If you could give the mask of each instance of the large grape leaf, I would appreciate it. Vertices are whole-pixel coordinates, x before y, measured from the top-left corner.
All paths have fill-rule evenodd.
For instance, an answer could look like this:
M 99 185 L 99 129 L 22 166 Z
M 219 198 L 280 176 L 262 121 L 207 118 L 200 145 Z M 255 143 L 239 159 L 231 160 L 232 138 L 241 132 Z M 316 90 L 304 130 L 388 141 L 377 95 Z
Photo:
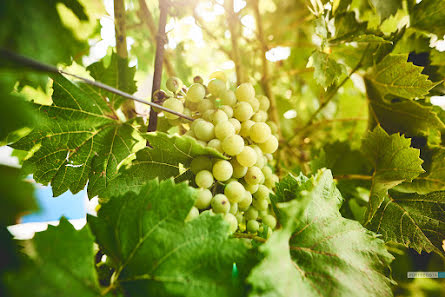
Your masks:
M 423 68 L 406 61 L 409 59 L 407 54 L 394 54 L 392 55 L 388 55 L 379 63 L 375 67 L 366 77 L 366 78 L 380 93 L 383 99 L 387 94 L 408 99 L 422 98 L 428 94 L 429 90 L 433 88 L 435 84 L 429 80 L 427 75 L 421 74 Z
M 430 252 L 436 252 L 445 258 L 445 253 L 442 247 L 443 241 L 445 237 L 445 191 L 433 192 L 425 195 L 411 194 L 404 194 L 395 192 L 391 192 L 387 197 L 371 222 L 368 226 L 368 228 L 382 234 L 386 241 L 397 242 L 414 249 L 419 253 L 423 251 Z
M 54 92 L 52 98 L 53 102 L 52 106 L 35 105 L 42 117 L 38 126 L 28 135 L 11 145 L 13 148 L 30 151 L 35 150 L 34 154 L 22 163 L 25 173 L 32 174 L 36 181 L 45 185 L 51 183 L 54 197 L 70 190 L 75 194 L 83 189 L 89 179 L 88 190 L 94 192 L 96 187 L 106 187 L 109 180 L 116 176 L 119 163 L 130 155 L 135 141 L 131 134 L 136 131 L 130 124 L 120 122 L 105 98 L 101 96 L 91 86 L 83 84 L 76 84 L 59 75 L 55 75 L 53 86 Z
M 250 262 L 247 245 L 241 240 L 229 238 L 228 224 L 220 216 L 202 215 L 188 223 L 183 222 L 194 203 L 195 190 L 184 183 L 175 184 L 171 179 L 159 182 L 155 180 L 149 181 L 139 194 L 131 193 L 111 198 L 110 202 L 104 204 L 96 217 L 89 216 L 88 221 L 99 244 L 107 256 L 111 257 L 116 270 L 115 278 L 129 296 L 244 296 L 246 288 L 243 283 L 249 269 L 246 265 Z M 232 279 L 233 262 L 237 265 L 239 273 L 238 279 Z
M 365 216 L 365 224 L 367 224 L 374 216 L 378 209 L 381 205 L 386 195 L 388 190 L 405 181 L 410 181 L 425 171 L 420 167 L 423 161 L 419 158 L 420 150 L 410 147 L 411 140 L 399 134 L 388 135 L 380 126 L 378 126 L 364 138 L 361 149 L 364 155 L 371 163 L 374 169 L 372 179 L 371 192 L 367 212 Z
M 0 29 L 0 47 L 22 54 L 53 65 L 60 63 L 70 64 L 72 57 L 81 52 L 88 49 L 88 44 L 77 39 L 71 30 L 67 28 L 61 19 L 57 7 L 62 4 L 71 11 L 80 21 L 87 21 L 88 19 L 81 4 L 76 0 L 2 0 L 0 3 L 0 19 L 3 21 Z M 39 85 L 43 88 L 45 88 L 47 77 L 28 72 L 23 71 L 16 74 L 27 83 L 34 85 Z M 2 61 L 1 64 L 9 61 Z
M 136 66 L 132 67 L 128 67 L 128 59 L 121 58 L 117 54 L 113 52 L 108 65 L 106 67 L 104 59 L 88 66 L 87 69 L 92 77 L 96 80 L 125 92 L 132 94 L 137 91 L 136 84 L 134 80 L 134 76 L 136 71 Z M 114 108 L 117 109 L 126 99 L 113 93 L 111 93 L 102 89 L 98 89 L 97 93 L 104 97 L 108 98 Z
M 33 241 L 33 252 L 30 256 L 25 265 L 15 272 L 8 273 L 5 278 L 7 289 L 12 297 L 16 296 L 20 297 L 24 296 L 47 297 L 65 296 L 69 297 L 88 296 L 94 297 L 101 296 L 101 289 L 99 285 L 94 264 L 94 249 L 93 251 L 94 238 L 87 226 L 78 232 L 65 218 L 62 218 L 58 227 L 54 227 L 49 224 L 48 230 L 43 232 L 37 233 Z
M 292 296 L 357 296 L 357 292 L 364 296 L 392 296 L 390 281 L 385 275 L 385 270 L 389 268 L 392 257 L 386 250 L 384 242 L 373 233 L 367 230 L 356 221 L 345 219 L 340 215 L 339 210 L 342 200 L 340 193 L 336 188 L 330 170 L 323 170 L 310 179 L 290 176 L 285 179 L 283 184 L 278 186 L 285 188 L 276 196 L 283 194 L 296 196 L 293 200 L 278 205 L 282 215 L 280 221 L 282 229 L 275 231 L 264 245 L 259 249 L 264 255 L 264 259 L 254 268 L 249 276 L 248 280 L 252 287 L 251 296 L 287 297 Z M 289 197 L 278 197 L 277 201 L 286 201 Z
M 341 75 L 347 71 L 343 65 L 339 64 L 327 54 L 316 49 L 309 59 L 308 66 L 314 67 L 314 78 L 322 87 L 326 88 L 328 87 L 340 79 Z
M 411 14 L 410 18 L 411 20 L 410 25 L 413 27 L 433 33 L 437 35 L 441 39 L 445 34 L 445 2 L 441 0 L 430 0 L 426 1 L 423 1 L 415 5 Z
M 395 14 L 399 8 L 402 8 L 402 0 L 370 0 L 370 2 L 380 17 L 381 21 L 382 21 Z

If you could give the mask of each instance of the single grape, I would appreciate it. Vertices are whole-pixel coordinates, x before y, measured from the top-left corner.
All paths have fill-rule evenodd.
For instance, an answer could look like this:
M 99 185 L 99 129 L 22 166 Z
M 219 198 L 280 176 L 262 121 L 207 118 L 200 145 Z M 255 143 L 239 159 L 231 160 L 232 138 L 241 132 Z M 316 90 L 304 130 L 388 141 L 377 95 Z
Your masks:
M 215 125 L 221 122 L 225 122 L 228 121 L 228 117 L 226 113 L 223 111 L 219 109 L 214 112 L 212 116 L 212 121 L 214 125 Z
M 199 211 L 196 207 L 192 207 L 187 216 L 185 219 L 185 222 L 188 222 L 198 217 L 199 215 Z
M 232 176 L 233 170 L 232 166 L 230 162 L 225 160 L 219 160 L 213 165 L 213 169 L 212 171 L 214 176 L 216 180 L 221 181 L 226 181 Z
M 261 95 L 260 94 L 257 98 L 260 104 L 260 109 L 264 111 L 266 111 L 268 110 L 270 106 L 270 102 L 268 98 L 265 96 Z
M 263 143 L 268 140 L 268 139 L 271 135 L 271 129 L 266 123 L 260 122 L 253 124 L 249 131 L 249 135 L 252 140 L 257 143 Z
M 250 192 L 252 194 L 254 194 L 258 189 L 259 185 L 257 184 L 247 184 L 247 183 L 244 185 L 246 190 Z
M 204 211 L 199 214 L 201 215 L 207 215 L 214 216 L 215 214 L 215 212 L 211 209 L 207 209 L 209 210 L 204 210 Z
M 216 96 L 217 96 L 223 91 L 226 89 L 226 84 L 224 81 L 215 78 L 215 79 L 210 80 L 208 84 L 208 91 L 212 94 Z
M 214 212 L 217 213 L 228 213 L 228 212 L 230 209 L 230 203 L 226 196 L 222 194 L 217 194 L 212 198 L 211 202 L 211 206 Z
M 263 152 L 267 154 L 269 153 L 273 153 L 277 150 L 278 146 L 279 145 L 278 140 L 274 135 L 270 135 L 268 139 L 263 143 L 260 143 L 259 146 Z
M 221 145 L 221 141 L 218 139 L 213 139 L 211 140 L 207 143 L 208 148 L 209 147 L 211 147 L 222 153 L 223 153 L 222 147 Z
M 261 169 L 267 181 L 267 178 L 270 178 L 272 176 L 273 172 L 271 168 L 272 167 L 267 166 L 265 166 Z
M 204 99 L 200 101 L 197 108 L 198 112 L 202 115 L 205 111 L 209 110 L 213 110 L 215 108 L 214 103 L 210 100 L 208 99 Z
M 273 155 L 271 154 L 265 154 L 265 156 L 269 162 L 272 162 L 273 160 Z
M 268 201 L 266 200 L 260 200 L 254 199 L 252 203 L 253 206 L 257 209 L 261 211 L 262 210 L 267 210 L 268 208 Z
M 255 151 L 255 150 L 248 146 L 244 146 L 243 150 L 236 156 L 236 158 L 239 164 L 246 167 L 250 167 L 254 165 L 256 163 L 257 159 L 257 154 Z
M 241 128 L 241 124 L 238 120 L 234 118 L 230 118 L 229 121 L 230 122 L 231 122 L 235 129 L 235 133 L 238 134 L 240 132 Z
M 238 213 L 238 203 L 234 202 L 236 203 L 232 203 L 231 201 L 231 206 L 229 212 L 234 215 Z
M 253 220 L 249 220 L 247 223 L 246 228 L 247 226 L 247 231 L 250 233 L 254 233 L 258 232 L 259 228 L 259 223 L 257 221 Z
M 225 138 L 222 143 L 222 147 L 225 153 L 231 156 L 235 156 L 241 152 L 244 146 L 244 141 L 242 137 L 238 135 L 232 135 Z
M 227 82 L 227 78 L 225 73 L 222 71 L 216 71 L 211 74 L 210 74 L 209 78 L 212 79 L 218 79 L 224 82 Z
M 251 105 L 254 112 L 258 112 L 259 110 L 260 104 L 258 100 L 254 97 L 251 97 L 247 102 Z
M 205 96 L 205 89 L 203 85 L 199 83 L 195 83 L 191 85 L 187 91 L 186 96 L 186 100 L 190 101 L 191 102 L 200 102 Z
M 240 121 L 241 122 L 243 122 L 250 119 L 253 115 L 253 110 L 251 105 L 247 102 L 240 102 L 236 104 L 234 110 L 234 117 Z
M 215 137 L 214 129 L 214 125 L 212 123 L 205 121 L 199 121 L 194 127 L 194 133 L 199 140 L 208 141 L 209 141 Z
M 269 211 L 267 210 L 262 210 L 260 211 L 259 212 L 259 217 L 262 218 L 269 214 Z
M 213 166 L 212 162 L 210 158 L 205 156 L 199 156 L 195 158 L 191 161 L 190 168 L 193 174 L 197 174 L 199 172 L 203 170 L 207 170 L 209 171 L 211 170 Z
M 166 82 L 166 86 L 168 90 L 174 93 L 176 93 L 182 88 L 183 84 L 181 80 L 179 78 L 175 77 L 170 77 Z
M 238 228 L 238 222 L 236 218 L 233 214 L 229 213 L 227 213 L 226 215 L 225 213 L 224 219 L 229 225 L 229 227 L 230 233 L 234 233 Z
M 251 83 L 241 83 L 237 88 L 235 92 L 236 97 L 238 101 L 248 101 L 250 98 L 255 97 L 255 91 Z
M 242 200 L 238 203 L 238 207 L 240 211 L 246 211 L 250 206 L 252 202 L 252 194 L 250 192 L 246 191 L 245 190 L 245 194 L 243 200 Z
M 231 162 L 233 169 L 233 174 L 232 176 L 236 178 L 243 178 L 247 171 L 247 167 L 240 165 L 236 159 L 237 158 L 233 158 L 230 162 Z
M 245 222 L 244 215 L 241 213 L 239 212 L 235 214 L 235 216 L 239 225 Z
M 259 187 L 257 191 L 252 195 L 258 200 L 263 200 L 270 201 L 269 197 L 270 193 L 270 192 L 269 188 L 264 185 L 259 185 Z
M 256 123 L 251 120 L 248 120 L 241 123 L 241 128 L 239 132 L 240 135 L 245 138 L 249 137 L 250 133 L 250 128 Z
M 225 90 L 220 93 L 220 100 L 221 104 L 230 106 L 234 106 L 235 105 L 237 101 L 234 93 L 230 90 Z
M 212 122 L 214 112 L 216 111 L 212 109 L 210 109 L 206 111 L 202 114 L 202 119 L 206 120 L 204 121 Z
M 265 180 L 265 185 L 270 188 L 272 189 L 275 188 L 276 183 L 280 182 L 279 181 L 279 179 L 277 175 L 273 174 L 271 177 Z
M 246 220 L 256 220 L 258 217 L 258 211 L 257 209 L 253 207 L 249 207 L 249 209 L 245 212 L 244 217 L 245 215 Z
M 195 202 L 195 207 L 196 207 L 201 210 L 209 207 L 212 198 L 212 194 L 210 190 L 200 188 L 197 192 L 197 198 Z
M 267 162 L 266 156 L 265 158 L 262 154 L 261 156 L 257 158 L 257 163 L 256 161 L 255 166 L 261 169 L 262 169 Z
M 234 203 L 239 202 L 244 198 L 245 194 L 245 190 L 243 185 L 237 181 L 231 181 L 225 186 L 224 193 L 231 203 Z
M 260 169 L 258 167 L 254 166 L 249 168 L 248 169 L 246 175 L 244 176 L 244 180 L 245 180 L 247 184 L 253 185 L 260 184 L 263 179 L 264 181 L 264 176 Z
M 268 120 L 268 116 L 267 112 L 263 111 L 264 110 L 259 110 L 253 115 L 252 120 L 256 122 L 266 122 L 267 118 Z
M 268 226 L 272 229 L 274 229 L 275 228 L 277 223 L 276 218 L 272 215 L 269 214 L 269 215 L 264 216 L 262 219 L 263 223 Z
M 163 104 L 163 106 L 177 112 L 182 113 L 184 109 L 183 103 L 179 100 L 175 98 L 170 98 L 166 100 L 165 100 Z M 180 117 L 178 116 L 168 112 L 164 112 L 165 117 L 168 119 L 177 119 Z
M 198 186 L 198 187 L 206 189 L 211 187 L 214 181 L 213 176 L 211 172 L 207 170 L 203 170 L 199 172 L 198 172 L 195 177 L 195 181 Z
M 220 110 L 224 111 L 226 114 L 228 118 L 232 118 L 233 116 L 233 108 L 231 106 L 227 105 L 221 105 L 220 108 Z

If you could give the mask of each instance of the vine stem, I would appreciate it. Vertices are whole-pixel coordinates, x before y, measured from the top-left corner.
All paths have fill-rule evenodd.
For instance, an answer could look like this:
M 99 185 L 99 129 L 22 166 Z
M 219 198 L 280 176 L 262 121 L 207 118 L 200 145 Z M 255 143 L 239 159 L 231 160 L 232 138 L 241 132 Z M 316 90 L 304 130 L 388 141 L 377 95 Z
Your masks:
M 342 175 L 334 176 L 334 179 L 341 180 L 341 179 L 364 180 L 370 180 L 374 177 L 372 176 L 367 175 L 353 174 L 345 174 L 347 175 Z
M 159 0 L 159 4 L 160 14 L 159 20 L 158 33 L 156 37 L 156 52 L 154 66 L 154 71 L 152 87 L 152 98 L 154 98 L 154 93 L 160 89 L 161 82 L 162 76 L 162 70 L 164 50 L 164 46 L 166 42 L 166 36 L 165 29 L 167 16 L 167 12 L 169 4 L 168 1 L 163 0 Z M 147 132 L 152 132 L 157 130 L 157 125 L 158 113 L 151 107 L 149 115 L 149 122 Z M 148 139 L 146 145 L 150 146 Z
M 235 69 L 237 78 L 237 85 L 241 84 L 244 80 L 244 77 L 242 71 L 241 61 L 239 48 L 238 44 L 237 23 L 238 23 L 237 16 L 234 11 L 234 0 L 230 0 L 228 1 L 224 1 L 224 5 L 226 12 L 228 25 L 231 37 L 232 49 L 232 59 L 235 65 Z
M 190 121 L 194 121 L 194 119 L 190 117 L 180 113 L 164 107 L 164 106 L 138 98 L 132 95 L 122 91 L 100 82 L 91 80 L 68 72 L 51 65 L 39 62 L 35 60 L 9 51 L 5 49 L 0 48 L 0 57 L 5 59 L 7 62 L 14 61 L 24 66 L 26 66 L 35 70 L 44 72 L 49 73 L 62 74 L 70 76 L 80 80 L 88 84 L 105 90 L 128 99 L 157 108 L 166 112 L 173 114 Z
M 233 234 L 233 237 L 238 238 L 242 238 L 251 239 L 256 241 L 261 242 L 263 243 L 267 241 L 267 240 L 263 238 L 252 234 L 242 233 L 237 233 Z

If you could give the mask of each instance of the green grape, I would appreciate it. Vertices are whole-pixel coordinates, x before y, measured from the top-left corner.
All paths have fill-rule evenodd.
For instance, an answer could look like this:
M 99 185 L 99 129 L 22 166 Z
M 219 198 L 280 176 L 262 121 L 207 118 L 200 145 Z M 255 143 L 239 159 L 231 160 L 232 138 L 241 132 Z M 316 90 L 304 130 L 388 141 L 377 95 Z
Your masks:
M 183 113 L 185 115 L 189 117 L 192 117 L 192 111 L 188 108 L 184 108 Z M 190 121 L 188 119 L 180 118 L 179 120 L 183 123 L 189 123 Z
M 257 159 L 257 154 L 254 149 L 248 146 L 244 146 L 243 150 L 236 156 L 236 158 L 239 164 L 246 167 L 250 167 L 254 165 L 256 163 Z
M 210 74 L 209 78 L 212 79 L 218 79 L 224 82 L 227 82 L 227 78 L 225 73 L 222 71 L 216 71 L 211 74 Z
M 195 83 L 191 85 L 187 91 L 186 96 L 186 100 L 190 101 L 191 102 L 200 102 L 205 96 L 206 91 L 203 85 L 199 83 Z
M 222 143 L 222 147 L 225 153 L 231 156 L 235 156 L 241 152 L 244 146 L 244 141 L 242 137 L 238 135 L 232 135 L 225 138 Z
M 267 210 L 268 208 L 268 201 L 266 200 L 260 200 L 254 199 L 252 203 L 252 204 L 256 209 L 261 211 L 262 210 Z
M 202 120 L 204 121 L 199 121 L 194 127 L 193 131 L 196 136 L 199 140 L 208 141 L 209 141 L 215 137 L 214 129 L 214 125 L 212 123 Z
M 185 222 L 188 222 L 198 217 L 199 215 L 199 211 L 196 207 L 192 207 L 190 211 L 185 219 Z
M 241 123 L 241 128 L 239 132 L 240 135 L 246 138 L 249 137 L 250 133 L 250 128 L 256 123 L 251 120 L 248 120 Z
M 257 158 L 257 163 L 256 161 L 255 166 L 261 169 L 262 169 L 267 162 L 266 156 L 265 158 L 262 154 L 261 156 Z
M 214 216 L 215 214 L 213 210 L 211 209 L 207 209 L 209 210 L 205 210 L 199 214 L 201 215 L 205 215 L 210 214 L 208 215 Z
M 209 122 L 213 122 L 212 119 L 213 119 L 213 115 L 215 111 L 216 110 L 211 109 L 206 111 L 202 114 L 202 119 L 203 119 Z
M 221 141 L 217 139 L 213 139 L 211 140 L 207 143 L 208 148 L 209 147 L 211 147 L 222 153 L 223 153 L 222 147 L 221 145 Z
M 234 215 L 237 213 L 238 213 L 238 203 L 234 202 L 236 203 L 232 203 L 231 201 L 231 206 L 229 212 L 230 213 Z
M 253 115 L 252 120 L 256 122 L 266 122 L 267 118 L 268 120 L 268 116 L 267 112 L 263 111 L 264 110 L 259 110 Z
M 199 172 L 203 170 L 207 170 L 209 171 L 211 170 L 213 166 L 212 162 L 210 158 L 205 156 L 199 156 L 195 158 L 194 158 L 191 163 L 190 166 L 190 170 L 191 170 L 193 174 L 197 174 Z
M 237 88 L 235 92 L 236 97 L 238 101 L 248 101 L 250 98 L 255 97 L 255 91 L 253 87 L 250 83 L 241 83 Z
M 231 181 L 225 186 L 224 193 L 231 203 L 234 203 L 239 202 L 244 198 L 245 194 L 245 190 L 243 185 L 237 181 Z
M 205 146 L 203 147 L 207 146 L 207 142 L 202 140 L 196 140 L 196 142 L 202 146 Z
M 279 146 L 278 140 L 275 136 L 271 135 L 270 135 L 268 139 L 263 143 L 260 143 L 259 146 L 264 153 L 269 154 L 274 153 L 278 148 L 278 144 Z
M 254 233 L 258 232 L 259 228 L 259 223 L 257 221 L 253 220 L 249 220 L 247 223 L 246 228 L 247 226 L 247 231 L 250 233 Z
M 176 93 L 182 88 L 183 84 L 181 80 L 179 78 L 175 77 L 170 77 L 166 82 L 166 86 L 168 90 L 174 93 Z
M 244 186 L 246 190 L 250 192 L 252 194 L 254 194 L 258 189 L 259 185 L 257 184 L 247 184 L 247 182 Z
M 181 113 L 184 111 L 184 107 L 183 103 L 179 100 L 175 98 L 170 98 L 166 100 L 165 100 L 163 104 L 164 107 L 180 113 Z M 177 119 L 180 117 L 178 116 L 168 112 L 164 112 L 165 117 L 168 119 Z
M 226 215 L 225 213 L 224 219 L 228 224 L 229 222 L 229 227 L 230 233 L 234 233 L 238 228 L 238 222 L 235 216 L 231 213 L 227 213 Z
M 205 111 L 209 110 L 213 110 L 215 108 L 214 104 L 211 100 L 207 99 L 204 99 L 200 101 L 197 107 L 198 112 L 202 115 Z
M 233 106 L 235 105 L 237 101 L 234 93 L 230 90 L 225 90 L 220 93 L 220 101 L 222 105 Z
M 244 216 L 246 220 L 256 220 L 258 217 L 258 211 L 257 209 L 253 207 L 249 207 L 249 209 L 245 212 Z
M 235 216 L 239 225 L 243 223 L 245 221 L 244 216 L 242 213 L 239 212 L 235 214 Z
M 278 134 L 278 127 L 276 123 L 272 121 L 267 121 L 266 123 L 268 124 L 271 129 L 273 135 L 274 134 Z
M 275 228 L 277 223 L 276 218 L 272 215 L 269 214 L 269 215 L 264 216 L 262 219 L 263 223 L 268 226 L 272 229 L 274 229 Z
M 271 135 L 271 129 L 266 123 L 260 122 L 253 124 L 249 131 L 249 135 L 252 140 L 257 143 L 263 143 L 268 140 L 268 139 Z
M 228 121 L 228 117 L 226 113 L 224 111 L 220 110 L 216 110 L 213 114 L 212 117 L 212 121 L 215 125 L 221 122 L 225 122 Z
M 196 207 L 201 210 L 209 207 L 212 198 L 212 194 L 210 190 L 200 188 L 202 189 L 199 189 L 197 194 L 197 198 L 195 202 L 195 207 Z
M 239 210 L 244 211 L 246 211 L 250 206 L 252 202 L 252 194 L 250 192 L 246 191 L 245 190 L 245 194 L 243 200 L 241 200 L 238 204 L 238 206 Z
M 265 156 L 268 162 L 274 161 L 273 160 L 273 155 L 271 154 L 265 154 Z
M 260 109 L 264 111 L 266 111 L 268 110 L 270 106 L 270 102 L 268 98 L 265 96 L 261 95 L 260 94 L 257 98 L 260 104 Z
M 207 170 L 203 170 L 199 172 L 198 172 L 195 177 L 195 181 L 198 186 L 198 187 L 206 189 L 211 187 L 214 181 L 213 176 L 211 172 Z
M 259 110 L 260 104 L 258 100 L 254 97 L 251 97 L 247 102 L 251 105 L 254 112 L 258 112 Z
M 233 158 L 230 162 L 231 162 L 233 169 L 233 174 L 232 176 L 236 178 L 243 178 L 247 171 L 247 167 L 240 165 L 236 159 L 237 158 Z
M 250 119 L 253 115 L 253 110 L 251 105 L 247 102 L 240 102 L 236 104 L 234 110 L 234 117 L 240 121 L 241 122 L 243 122 Z
M 207 87 L 208 87 L 208 91 L 212 94 L 217 96 L 223 91 L 226 89 L 226 84 L 224 81 L 215 78 L 210 80 Z
M 236 134 L 235 128 L 230 121 L 226 120 L 228 121 L 223 121 L 216 124 L 215 129 L 215 134 L 216 138 L 220 140 L 221 142 L 228 137 Z
M 228 213 L 228 212 L 230 209 L 230 203 L 226 196 L 222 194 L 217 194 L 212 198 L 211 202 L 211 206 L 214 212 L 217 213 Z
M 221 181 L 226 181 L 232 176 L 233 170 L 232 166 L 230 162 L 225 160 L 218 160 L 218 161 L 214 163 L 212 172 L 216 180 Z
M 270 192 L 269 188 L 264 185 L 259 185 L 259 186 L 258 190 L 252 195 L 258 200 L 263 200 L 270 201 L 270 197 L 269 199 Z
M 259 212 L 259 217 L 262 218 L 269 214 L 269 211 L 267 210 L 262 210 L 260 211 Z
M 229 121 L 234 127 L 235 129 L 235 133 L 238 134 L 240 132 L 241 128 L 241 124 L 238 120 L 234 118 L 230 118 Z
M 220 110 L 224 111 L 226 114 L 228 118 L 232 118 L 233 116 L 233 108 L 231 106 L 227 105 L 222 105 L 221 107 L 220 105 Z
M 270 188 L 272 189 L 275 188 L 275 184 L 279 182 L 279 179 L 277 175 L 273 174 L 271 177 L 266 179 L 265 181 L 265 185 Z
M 253 185 L 260 184 L 263 179 L 264 181 L 264 176 L 260 169 L 258 167 L 254 166 L 249 168 L 248 169 L 246 175 L 244 176 L 244 180 L 245 180 L 247 184 Z

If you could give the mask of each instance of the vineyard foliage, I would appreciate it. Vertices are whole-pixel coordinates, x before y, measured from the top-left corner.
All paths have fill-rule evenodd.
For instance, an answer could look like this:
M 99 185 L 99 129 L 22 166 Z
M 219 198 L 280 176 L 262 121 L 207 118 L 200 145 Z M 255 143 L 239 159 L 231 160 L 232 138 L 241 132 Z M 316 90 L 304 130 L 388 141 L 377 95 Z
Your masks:
M 444 281 L 406 278 L 406 271 L 445 271 L 445 50 L 445 0 L 313 0 L 309 1 L 249 0 L 245 1 L 163 0 L 159 1 L 133 0 L 5 0 L 0 2 L 0 122 L 0 140 L 20 162 L 20 168 L 0 164 L 0 296 L 265 296 L 272 297 L 311 296 L 444 296 Z M 259 207 L 258 181 L 239 180 L 251 195 L 246 210 L 238 209 L 241 199 L 222 215 L 212 203 L 210 211 L 195 207 L 200 191 L 192 160 L 224 160 L 233 167 L 235 157 L 215 141 L 212 146 L 198 137 L 189 119 L 172 119 L 166 111 L 154 115 L 146 106 L 86 82 L 78 76 L 108 85 L 144 100 L 162 104 L 167 96 L 185 104 L 184 114 L 218 123 L 194 106 L 187 89 L 195 82 L 207 86 L 206 100 L 240 124 L 245 145 L 258 148 L 264 175 L 265 209 Z M 86 190 L 89 200 L 98 197 L 100 210 L 87 216 L 87 224 L 77 231 L 66 218 L 28 240 L 16 240 L 6 227 L 18 223 L 24 214 L 39 210 L 33 191 L 38 184 L 51 187 L 54 199 L 68 191 L 74 194 Z M 261 152 L 261 132 L 243 135 L 244 122 L 236 108 L 243 104 L 251 110 L 250 118 L 263 123 L 268 139 L 278 139 L 279 147 L 273 154 Z M 222 82 L 239 102 L 233 106 L 221 106 L 216 87 Z M 211 189 L 213 197 L 224 194 L 223 186 L 238 179 L 216 180 Z M 55 73 L 23 58 L 55 66 L 77 76 Z M 250 82 L 256 95 L 246 99 L 236 87 Z M 147 90 L 161 70 L 161 90 L 153 95 Z M 166 39 L 158 29 L 164 12 L 167 16 Z M 185 84 L 176 90 L 165 81 L 172 76 Z M 154 60 L 160 57 L 159 43 L 165 42 L 163 57 L 155 68 Z M 260 96 L 268 97 L 267 108 L 260 107 Z M 157 125 L 153 127 L 148 117 L 157 115 Z M 235 233 L 227 216 L 235 218 Z M 419 267 L 418 258 L 429 263 Z

